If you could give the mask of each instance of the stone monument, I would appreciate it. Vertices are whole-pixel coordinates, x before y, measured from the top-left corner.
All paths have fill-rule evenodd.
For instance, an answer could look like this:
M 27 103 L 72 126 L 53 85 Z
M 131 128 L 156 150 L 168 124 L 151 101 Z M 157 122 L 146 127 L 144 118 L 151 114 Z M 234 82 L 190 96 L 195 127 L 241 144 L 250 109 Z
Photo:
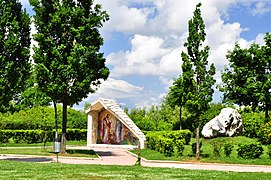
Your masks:
M 233 136 L 237 135 L 242 132 L 243 128 L 243 126 L 241 116 L 235 109 L 231 108 L 226 108 L 222 109 L 219 115 L 214 118 L 204 125 L 204 126 L 201 133 L 206 138 L 213 138 L 219 136 Z

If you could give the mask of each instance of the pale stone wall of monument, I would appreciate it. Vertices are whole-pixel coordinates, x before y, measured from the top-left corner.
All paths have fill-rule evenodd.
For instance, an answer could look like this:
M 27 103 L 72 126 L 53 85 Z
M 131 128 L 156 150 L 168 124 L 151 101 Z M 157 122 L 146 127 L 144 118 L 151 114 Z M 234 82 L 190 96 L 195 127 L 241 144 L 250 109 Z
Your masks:
M 97 143 L 97 139 L 98 133 L 97 135 L 98 127 L 98 111 L 93 111 L 92 114 L 93 119 L 92 126 L 92 144 L 96 144 Z

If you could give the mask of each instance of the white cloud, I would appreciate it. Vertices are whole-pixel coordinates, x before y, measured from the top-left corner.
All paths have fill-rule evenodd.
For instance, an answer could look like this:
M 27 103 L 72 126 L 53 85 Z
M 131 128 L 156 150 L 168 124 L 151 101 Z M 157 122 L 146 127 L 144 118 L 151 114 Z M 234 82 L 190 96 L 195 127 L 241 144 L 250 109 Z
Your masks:
M 129 8 L 126 3 L 120 0 L 112 0 L 108 1 L 100 0 L 96 0 L 96 3 L 102 4 L 103 8 L 104 9 L 105 9 L 110 16 L 110 20 L 105 23 L 103 28 L 102 31 L 105 31 L 105 38 L 106 37 L 110 36 L 106 33 L 117 32 L 128 33 L 132 33 L 136 31 L 140 31 L 143 27 L 145 27 L 148 17 L 149 14 L 152 13 L 152 10 L 148 8 L 139 9 L 135 8 Z
M 131 41 L 131 45 L 132 47 L 130 51 L 125 52 L 121 51 L 116 53 L 112 53 L 107 57 L 107 61 L 108 65 L 115 65 L 111 71 L 112 77 L 117 77 L 134 74 L 143 75 L 166 75 L 178 72 L 180 71 L 180 52 L 181 52 L 179 48 L 174 49 L 170 47 L 164 47 L 164 39 L 152 36 L 135 35 Z
M 112 99 L 116 100 L 117 99 L 139 98 L 140 99 L 142 93 L 144 88 L 143 87 L 135 86 L 127 82 L 127 81 L 110 78 L 106 79 L 108 80 L 102 82 L 102 83 L 96 92 L 92 94 L 89 94 L 88 98 L 84 99 L 83 101 L 78 104 L 80 105 L 73 106 L 77 109 L 83 109 L 84 105 L 86 102 L 90 103 L 94 101 L 100 97 Z
M 268 13 L 270 13 L 271 11 L 271 4 L 269 0 L 261 0 L 263 1 L 259 1 L 255 4 L 254 8 L 251 8 L 251 14 L 254 15 L 262 15 Z
M 136 96 L 142 92 L 143 88 L 144 87 L 141 87 L 135 86 L 123 80 L 119 80 L 111 78 L 109 78 L 105 81 L 104 81 L 95 94 L 96 95 L 102 97 L 114 99 L 115 98 L 129 98 L 135 96 Z
M 183 17 L 179 13 L 180 18 L 169 18 L 175 16 L 174 13 L 178 13 L 180 12 L 173 9 L 179 6 L 181 1 L 175 1 L 171 0 L 166 3 L 163 1 L 155 1 L 158 11 L 156 17 L 149 20 L 149 24 L 144 28 L 151 29 L 155 27 L 161 31 L 166 28 L 167 35 L 159 32 L 149 35 L 143 31 L 143 34 L 137 34 L 132 37 L 131 42 L 131 49 L 126 51 L 112 52 L 107 58 L 108 64 L 113 66 L 111 73 L 112 77 L 122 77 L 128 75 L 149 75 L 158 76 L 162 83 L 166 84 L 166 79 L 171 79 L 181 73 L 181 51 L 184 50 L 182 46 L 187 37 L 187 21 L 192 18 L 192 14 L 196 3 L 183 3 L 184 8 L 182 12 L 186 12 L 186 15 L 190 13 L 190 17 Z M 240 41 L 245 44 L 247 43 L 245 39 L 240 38 L 240 34 L 247 29 L 241 27 L 240 23 L 225 24 L 221 18 L 221 14 L 219 10 L 216 6 L 220 5 L 223 11 L 227 12 L 223 7 L 231 5 L 235 1 L 226 2 L 223 6 L 215 1 L 208 1 L 209 3 L 204 4 L 202 8 L 203 17 L 206 24 L 206 30 L 207 36 L 206 42 L 211 48 L 209 59 L 210 63 L 216 63 L 218 73 L 227 63 L 225 56 L 227 51 L 232 49 L 237 41 Z M 174 24 L 183 24 L 181 29 L 175 28 L 169 25 L 166 19 L 171 19 L 176 21 Z M 177 35 L 177 30 L 179 31 L 179 35 Z M 174 14 L 170 14 L 171 11 Z
M 242 29 L 239 23 L 225 24 L 223 21 L 219 20 L 218 22 L 211 25 L 206 29 L 207 37 L 206 43 L 210 46 L 210 51 L 209 62 L 211 63 L 215 63 L 215 64 L 219 71 L 223 67 L 228 63 L 225 56 L 230 49 L 231 51 L 237 41 L 238 42 L 242 40 L 246 41 L 240 37 L 241 32 L 245 31 L 245 29 Z

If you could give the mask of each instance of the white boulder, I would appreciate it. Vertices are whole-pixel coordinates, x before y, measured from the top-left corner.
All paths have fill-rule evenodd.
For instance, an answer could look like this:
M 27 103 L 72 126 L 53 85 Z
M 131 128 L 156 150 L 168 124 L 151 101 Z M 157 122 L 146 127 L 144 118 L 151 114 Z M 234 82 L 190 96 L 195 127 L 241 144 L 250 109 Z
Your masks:
M 237 110 L 230 108 L 226 108 L 222 109 L 219 115 L 214 118 L 204 125 L 204 126 L 201 133 L 206 138 L 211 138 L 219 136 L 234 136 L 239 134 L 243 130 L 243 126 L 241 116 L 237 111 Z

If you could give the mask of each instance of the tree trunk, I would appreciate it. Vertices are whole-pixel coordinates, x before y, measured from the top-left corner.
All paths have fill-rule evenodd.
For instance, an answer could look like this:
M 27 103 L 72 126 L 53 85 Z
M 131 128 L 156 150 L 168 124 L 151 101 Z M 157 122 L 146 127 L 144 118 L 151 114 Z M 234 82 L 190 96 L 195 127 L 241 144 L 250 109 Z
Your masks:
M 53 102 L 55 114 L 55 127 L 56 129 L 55 134 L 55 138 L 58 138 L 58 120 L 57 107 L 55 102 Z
M 182 106 L 180 106 L 180 130 L 182 130 Z
M 199 160 L 200 160 L 200 143 L 199 128 L 199 113 L 197 113 L 196 116 L 196 159 Z
M 65 154 L 66 152 L 66 137 L 67 121 L 67 104 L 64 100 L 63 104 L 63 108 L 62 123 L 62 131 L 61 146 L 61 154 Z

